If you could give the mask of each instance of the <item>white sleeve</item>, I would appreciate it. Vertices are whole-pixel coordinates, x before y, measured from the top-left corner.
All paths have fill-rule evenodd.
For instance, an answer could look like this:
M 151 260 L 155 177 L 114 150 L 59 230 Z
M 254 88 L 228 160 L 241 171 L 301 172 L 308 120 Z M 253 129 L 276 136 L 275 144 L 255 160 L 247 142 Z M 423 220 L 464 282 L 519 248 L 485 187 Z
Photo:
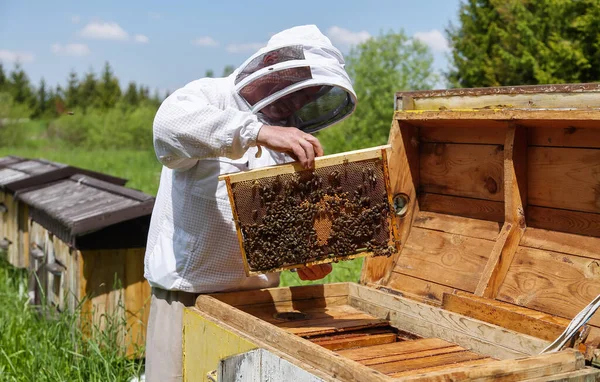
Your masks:
M 190 168 L 199 160 L 207 158 L 224 157 L 235 159 L 241 158 L 248 148 L 256 144 L 256 138 L 262 125 L 253 113 L 230 107 L 221 109 L 217 102 L 210 100 L 206 93 L 199 89 L 182 88 L 176 91 L 163 102 L 156 115 L 153 123 L 154 147 L 159 161 L 164 165 L 173 169 L 185 169 Z

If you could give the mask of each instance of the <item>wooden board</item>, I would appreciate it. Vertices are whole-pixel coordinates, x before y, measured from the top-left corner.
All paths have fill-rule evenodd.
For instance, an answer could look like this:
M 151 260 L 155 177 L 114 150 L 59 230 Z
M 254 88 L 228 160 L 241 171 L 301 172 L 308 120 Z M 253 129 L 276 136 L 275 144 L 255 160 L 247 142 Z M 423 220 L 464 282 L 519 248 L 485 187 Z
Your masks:
M 600 260 L 600 238 L 584 236 L 528 227 L 520 243 L 521 246 L 550 251 L 564 253 L 572 255 Z
M 529 206 L 527 213 L 527 224 L 533 227 L 540 228 L 548 230 L 600 237 L 600 214 L 596 213 L 583 212 L 533 206 Z
M 454 345 L 454 347 L 421 352 L 409 356 L 399 357 L 397 360 L 379 364 L 369 365 L 372 368 L 386 374 L 391 374 L 413 370 L 444 365 L 488 358 L 482 355 L 467 351 L 460 347 Z M 390 360 L 395 358 L 389 357 Z
M 541 147 L 530 147 L 528 151 L 528 196 L 530 205 L 586 212 L 600 213 L 600 150 L 596 149 Z
M 426 211 L 420 211 L 413 221 L 413 227 L 417 227 L 432 230 L 458 235 L 494 241 L 497 239 L 501 227 L 498 223 L 490 221 L 443 214 Z
M 506 131 L 507 125 L 497 127 L 477 128 L 473 126 L 441 126 L 437 125 L 420 127 L 420 142 L 427 142 L 450 143 L 490 144 L 495 145 L 503 145 L 505 140 Z M 483 126 L 483 122 L 478 122 L 481 127 Z
M 414 227 L 398 261 L 395 271 L 401 273 L 428 280 L 451 287 L 473 292 L 479 280 L 479 276 L 484 268 L 488 257 L 494 245 L 493 241 L 451 234 Z
M 597 121 L 553 121 L 545 125 L 529 129 L 529 136 L 530 144 L 536 146 L 572 147 L 591 148 L 600 148 L 600 131 Z
M 504 222 L 504 202 L 444 195 L 436 194 L 423 193 L 419 195 L 419 206 L 421 210 L 470 218 L 490 221 L 495 222 Z
M 310 341 L 327 349 L 337 351 L 345 349 L 371 347 L 378 345 L 392 343 L 396 342 L 397 336 L 392 330 L 383 328 L 384 329 L 370 329 L 367 331 L 352 332 L 348 334 L 339 334 L 315 338 L 311 338 Z
M 364 348 L 352 349 L 337 351 L 336 353 L 353 360 L 358 361 L 365 361 L 377 359 L 384 357 L 410 354 L 435 349 L 449 348 L 455 345 L 447 341 L 437 338 L 425 338 L 416 340 L 397 342 L 390 344 L 385 344 Z
M 387 287 L 386 288 L 390 287 L 393 292 L 403 296 L 420 302 L 424 302 L 436 306 L 441 306 L 444 293 L 452 293 L 457 289 L 429 281 L 403 274 L 398 272 L 394 272 Z M 387 293 L 391 293 L 386 289 L 381 289 Z
M 544 126 L 556 120 L 563 121 L 596 121 L 600 120 L 600 109 L 578 110 L 570 110 L 566 113 L 564 110 L 522 109 L 471 109 L 449 110 L 418 110 L 396 111 L 393 118 L 411 123 L 426 120 L 431 124 L 435 121 L 445 122 L 452 121 L 456 124 L 462 124 L 466 121 L 478 121 L 485 120 L 485 125 L 498 124 L 503 124 L 500 121 L 520 120 L 519 123 L 524 123 L 521 121 L 529 121 L 528 126 Z
M 504 283 L 501 287 L 498 296 L 499 300 L 526 307 L 569 319 L 573 317 L 600 293 L 600 261 L 588 259 L 565 254 L 523 247 L 519 247 Z M 600 316 L 594 316 L 589 322 L 594 325 L 600 325 Z
M 420 188 L 422 192 L 468 197 L 489 200 L 500 201 L 504 200 L 503 189 L 503 149 L 501 145 L 448 144 L 444 143 L 422 143 L 420 153 Z

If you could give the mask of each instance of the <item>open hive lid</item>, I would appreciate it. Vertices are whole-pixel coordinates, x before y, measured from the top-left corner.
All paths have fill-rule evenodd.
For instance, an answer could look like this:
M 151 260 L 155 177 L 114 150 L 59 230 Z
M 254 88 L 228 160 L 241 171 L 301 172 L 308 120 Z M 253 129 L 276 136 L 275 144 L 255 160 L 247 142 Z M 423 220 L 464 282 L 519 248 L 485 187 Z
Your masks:
M 17 199 L 28 205 L 32 219 L 57 236 L 64 242 L 78 249 L 108 249 L 145 247 L 150 220 L 155 198 L 142 192 L 93 178 L 86 175 L 77 174 L 67 178 L 26 189 L 18 193 Z
M 529 86 L 396 93 L 396 109 L 389 139 L 392 147 L 388 158 L 392 194 L 405 196 L 408 208 L 395 218 L 401 250 L 389 258 L 366 258 L 361 275 L 361 283 L 436 305 L 450 308 L 452 294 L 485 298 L 489 303 L 539 317 L 555 316 L 570 320 L 600 293 L 600 84 Z M 588 341 L 600 341 L 600 315 L 596 314 L 589 322 L 592 328 Z M 460 311 L 474 316 L 478 308 Z
M 42 159 L 29 159 L 23 160 L 17 157 L 7 157 L 4 162 L 0 162 L 0 189 L 6 190 L 15 194 L 18 190 L 46 183 L 65 178 L 77 173 L 91 176 L 118 185 L 124 185 L 128 180 L 97 172 L 83 169 L 56 162 L 53 162 Z

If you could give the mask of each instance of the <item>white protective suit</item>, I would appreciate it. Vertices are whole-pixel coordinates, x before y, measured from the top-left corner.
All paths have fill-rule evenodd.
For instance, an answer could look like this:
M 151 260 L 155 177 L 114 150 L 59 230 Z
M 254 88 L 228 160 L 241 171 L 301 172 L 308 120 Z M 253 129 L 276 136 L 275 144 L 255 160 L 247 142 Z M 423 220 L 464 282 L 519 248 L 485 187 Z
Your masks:
M 294 126 L 311 133 L 338 122 L 353 113 L 356 103 L 356 97 L 344 68 L 343 56 L 315 26 L 303 26 L 286 30 L 273 36 L 265 47 L 250 58 L 237 70 L 226 78 L 206 78 L 194 81 L 170 95 L 162 104 L 156 115 L 154 123 L 154 146 L 159 161 L 164 165 L 150 227 L 145 258 L 145 276 L 153 287 L 197 293 L 205 293 L 277 286 L 280 275 L 274 274 L 246 277 L 243 266 L 234 222 L 225 184 L 217 179 L 219 175 L 282 163 L 292 159 L 287 155 L 264 149 L 260 157 L 255 159 L 257 135 L 262 125 Z M 300 89 L 309 92 L 302 100 L 303 107 L 280 120 L 271 119 L 281 110 L 288 110 L 294 106 L 294 94 L 301 94 Z M 267 116 L 261 112 L 277 104 L 276 110 Z

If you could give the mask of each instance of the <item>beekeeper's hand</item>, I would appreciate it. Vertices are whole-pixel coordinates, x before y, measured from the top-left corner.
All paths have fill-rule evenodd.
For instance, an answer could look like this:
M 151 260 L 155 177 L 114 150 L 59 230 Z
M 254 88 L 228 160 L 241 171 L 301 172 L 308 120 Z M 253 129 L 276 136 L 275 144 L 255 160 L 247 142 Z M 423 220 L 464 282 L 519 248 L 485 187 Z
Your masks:
M 329 274 L 332 270 L 332 264 L 321 264 L 319 265 L 313 266 L 305 268 L 301 268 L 297 270 L 298 275 L 301 280 L 318 280 L 323 278 Z
M 304 168 L 314 168 L 314 158 L 323 155 L 323 149 L 317 138 L 294 127 L 287 127 L 263 125 L 258 134 L 256 142 L 257 144 L 279 152 L 286 152 L 299 161 Z

